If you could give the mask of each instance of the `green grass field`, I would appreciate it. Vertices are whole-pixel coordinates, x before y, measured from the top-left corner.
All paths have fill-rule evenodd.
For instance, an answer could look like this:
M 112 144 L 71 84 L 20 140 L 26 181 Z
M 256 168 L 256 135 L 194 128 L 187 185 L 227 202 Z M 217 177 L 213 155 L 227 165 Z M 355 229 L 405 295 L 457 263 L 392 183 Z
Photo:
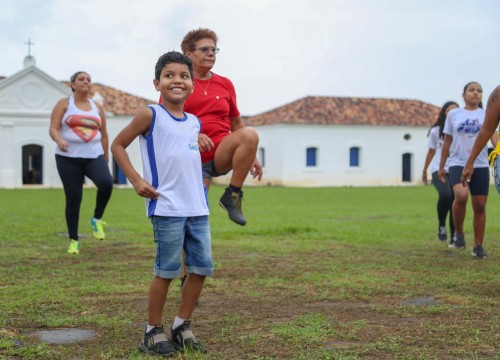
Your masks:
M 248 223 L 244 228 L 231 223 L 217 202 L 224 189 L 214 185 L 210 191 L 212 236 L 215 273 L 207 282 L 193 318 L 193 330 L 210 351 L 203 355 L 192 353 L 178 355 L 180 359 L 500 359 L 500 197 L 492 187 L 489 199 L 485 248 L 489 255 L 484 261 L 470 256 L 472 244 L 472 211 L 469 205 L 466 223 L 467 250 L 449 249 L 437 240 L 436 193 L 432 187 L 344 188 L 246 188 L 243 206 Z M 66 227 L 64 217 L 64 196 L 61 189 L 48 190 L 0 190 L 0 359 L 147 359 L 137 349 L 147 317 L 147 293 L 152 274 L 155 251 L 150 223 L 145 216 L 144 202 L 130 189 L 115 189 L 104 219 L 109 225 L 106 239 L 101 242 L 90 237 L 89 219 L 92 213 L 95 190 L 85 189 L 80 221 L 81 255 L 67 255 Z M 79 343 L 56 345 L 40 341 L 36 332 L 69 328 L 94 330 L 96 337 Z M 170 326 L 179 302 L 179 281 L 174 281 L 164 315 L 166 327 Z

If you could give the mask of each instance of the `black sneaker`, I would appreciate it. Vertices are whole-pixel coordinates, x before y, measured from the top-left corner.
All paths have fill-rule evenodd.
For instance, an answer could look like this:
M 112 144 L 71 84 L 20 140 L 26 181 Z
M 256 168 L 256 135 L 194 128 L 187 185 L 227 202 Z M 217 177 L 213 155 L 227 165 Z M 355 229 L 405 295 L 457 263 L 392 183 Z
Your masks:
M 480 259 L 485 259 L 483 258 L 487 257 L 487 253 L 484 250 L 482 246 L 483 245 L 479 245 L 475 247 L 472 252 L 472 256 L 476 257 Z
M 447 240 L 447 236 L 446 227 L 444 226 L 439 226 L 438 233 L 438 239 L 441 241 L 445 241 Z
M 227 187 L 222 197 L 220 198 L 219 203 L 221 207 L 228 211 L 229 218 L 234 222 L 242 226 L 246 224 L 246 221 L 242 213 L 241 204 L 243 196 L 243 192 L 237 193 L 238 192 L 233 192 Z
M 457 233 L 455 237 L 454 247 L 458 249 L 465 249 L 466 244 L 465 243 L 465 238 L 463 233 Z
M 169 356 L 173 355 L 178 352 L 175 347 L 171 344 L 169 340 L 164 333 L 163 325 L 157 325 L 152 329 L 148 332 L 145 332 L 144 337 L 139 346 L 140 351 L 146 353 L 150 355 Z
M 207 351 L 203 344 L 195 338 L 190 326 L 191 321 L 187 320 L 181 325 L 180 325 L 174 329 L 171 329 L 171 334 L 170 338 L 175 347 L 179 350 L 183 350 L 188 349 L 201 352 L 206 354 Z

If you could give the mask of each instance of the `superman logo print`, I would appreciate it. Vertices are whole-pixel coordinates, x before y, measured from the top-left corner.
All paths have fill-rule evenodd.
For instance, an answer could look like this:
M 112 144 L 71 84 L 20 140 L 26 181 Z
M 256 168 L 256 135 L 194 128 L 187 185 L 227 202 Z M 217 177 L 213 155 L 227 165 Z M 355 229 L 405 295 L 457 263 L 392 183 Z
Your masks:
M 93 139 L 97 134 L 101 126 L 101 120 L 96 117 L 85 115 L 72 115 L 65 119 L 66 124 L 83 142 L 87 143 Z

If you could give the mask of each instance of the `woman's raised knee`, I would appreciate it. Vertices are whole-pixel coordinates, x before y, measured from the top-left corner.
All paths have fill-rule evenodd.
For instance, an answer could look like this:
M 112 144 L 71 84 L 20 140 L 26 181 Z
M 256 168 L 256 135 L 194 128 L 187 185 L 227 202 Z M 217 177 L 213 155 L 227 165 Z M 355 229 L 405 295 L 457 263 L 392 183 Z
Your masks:
M 242 140 L 247 143 L 258 144 L 259 140 L 259 137 L 257 132 L 254 128 L 250 127 L 246 127 L 241 129 L 242 130 L 241 137 L 242 135 Z

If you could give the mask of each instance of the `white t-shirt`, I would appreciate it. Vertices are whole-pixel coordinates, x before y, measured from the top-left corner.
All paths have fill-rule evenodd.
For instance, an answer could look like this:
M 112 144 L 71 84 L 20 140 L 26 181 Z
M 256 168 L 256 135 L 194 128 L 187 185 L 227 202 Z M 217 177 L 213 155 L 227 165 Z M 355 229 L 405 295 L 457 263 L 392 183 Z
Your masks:
M 442 148 L 444 140 L 439 137 L 439 126 L 434 126 L 436 127 L 431 128 L 428 138 L 428 148 L 436 151 L 433 160 L 431 164 L 431 173 L 439 171 L 440 160 L 441 158 Z M 449 159 L 446 160 L 445 167 L 445 171 L 448 172 L 449 166 Z
M 191 217 L 209 215 L 207 193 L 203 183 L 201 157 L 198 145 L 198 135 L 202 125 L 196 116 L 186 113 L 183 118 L 175 118 L 161 104 L 149 105 L 153 112 L 150 128 L 148 136 L 139 136 L 143 167 L 143 176 L 146 181 L 156 188 L 160 198 L 154 200 L 145 198 L 147 216 Z
M 485 116 L 485 111 L 481 108 L 474 110 L 467 110 L 463 108 L 457 108 L 450 111 L 447 116 L 443 132 L 453 138 L 450 148 L 450 153 L 448 161 L 448 166 L 465 166 L 466 161 L 472 149 L 475 140 L 483 123 Z M 488 154 L 486 145 L 481 151 L 474 163 L 474 168 L 488 168 L 489 164 L 487 158 Z

